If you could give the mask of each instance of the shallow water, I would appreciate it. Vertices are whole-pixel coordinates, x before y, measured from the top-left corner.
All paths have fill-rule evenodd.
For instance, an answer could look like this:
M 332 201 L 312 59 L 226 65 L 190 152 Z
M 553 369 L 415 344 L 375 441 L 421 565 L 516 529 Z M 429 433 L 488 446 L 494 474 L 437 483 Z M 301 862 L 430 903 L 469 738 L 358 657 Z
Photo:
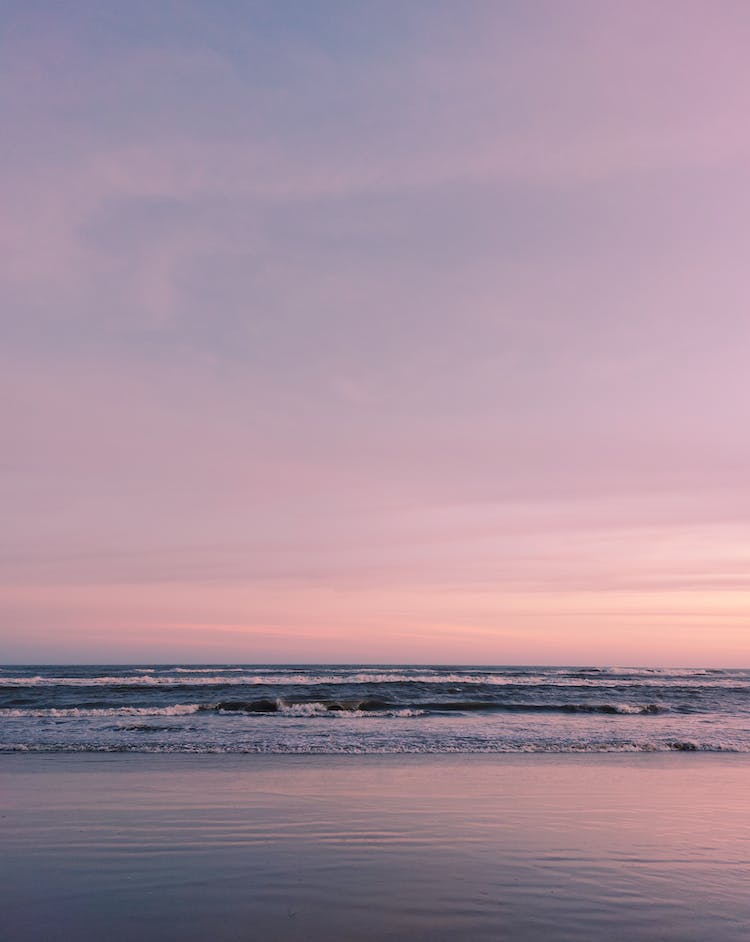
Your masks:
M 750 818 L 747 801 L 750 758 L 730 755 L 484 756 L 269 756 L 17 755 L 0 757 L 3 918 L 6 937 L 17 942 L 49 940 L 292 940 L 496 940 L 569 942 L 607 938 L 641 942 L 744 942 L 750 932 Z

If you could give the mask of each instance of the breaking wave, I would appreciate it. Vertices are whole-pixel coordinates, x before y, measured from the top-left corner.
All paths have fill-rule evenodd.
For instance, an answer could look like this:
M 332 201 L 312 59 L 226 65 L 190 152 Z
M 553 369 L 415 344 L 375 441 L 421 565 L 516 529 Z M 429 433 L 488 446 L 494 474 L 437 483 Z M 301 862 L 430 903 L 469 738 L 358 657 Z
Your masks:
M 0 716 L 19 718 L 31 717 L 70 718 L 133 716 L 177 716 L 188 715 L 199 712 L 202 707 L 198 704 L 178 704 L 164 707 L 138 707 L 134 706 L 101 708 L 83 708 L 79 707 L 63 708 L 44 708 L 28 709 L 6 708 L 0 709 Z
M 610 670 L 606 672 L 588 670 L 539 673 L 535 674 L 448 672 L 406 673 L 386 672 L 295 673 L 248 673 L 244 668 L 224 668 L 218 674 L 215 668 L 173 668 L 168 675 L 142 670 L 139 674 L 76 676 L 43 675 L 23 676 L 0 676 L 0 689 L 7 687 L 143 687 L 298 686 L 355 685 L 442 685 L 504 687 L 577 687 L 606 688 L 684 686 L 689 689 L 707 688 L 750 689 L 750 678 L 746 675 L 732 679 L 715 676 L 722 672 L 698 671 L 684 671 L 664 674 Z
M 204 743 L 175 744 L 146 742 L 94 743 L 27 743 L 13 742 L 0 746 L 0 752 L 135 753 L 167 754 L 292 755 L 330 755 L 461 754 L 599 754 L 692 752 L 701 753 L 748 753 L 747 749 L 739 748 L 731 743 L 682 740 L 660 741 L 628 741 L 607 743 L 579 743 L 557 742 L 526 743 L 486 742 L 468 747 L 462 741 L 450 741 L 434 744 L 411 742 L 380 744 L 329 741 L 324 749 L 303 742 L 285 743 L 244 743 L 240 745 Z M 171 727 L 139 727 L 127 727 L 129 731 L 164 731 Z

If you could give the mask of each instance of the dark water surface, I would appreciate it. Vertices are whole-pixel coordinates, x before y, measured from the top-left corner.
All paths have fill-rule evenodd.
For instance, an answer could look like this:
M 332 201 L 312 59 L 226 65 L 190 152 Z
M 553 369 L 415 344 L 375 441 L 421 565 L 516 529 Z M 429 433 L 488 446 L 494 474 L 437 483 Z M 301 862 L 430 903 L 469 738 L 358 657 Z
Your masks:
M 576 942 L 607 939 L 628 942 L 745 942 L 750 935 L 750 758 L 742 755 L 517 755 L 301 756 L 83 754 L 0 756 L 2 936 L 14 942 L 118 940 L 199 942 L 385 940 L 512 940 L 516 942 Z
M 0 667 L 0 751 L 71 752 L 296 753 L 648 752 L 699 751 L 750 753 L 750 670 L 560 667 L 311 666 L 195 665 Z

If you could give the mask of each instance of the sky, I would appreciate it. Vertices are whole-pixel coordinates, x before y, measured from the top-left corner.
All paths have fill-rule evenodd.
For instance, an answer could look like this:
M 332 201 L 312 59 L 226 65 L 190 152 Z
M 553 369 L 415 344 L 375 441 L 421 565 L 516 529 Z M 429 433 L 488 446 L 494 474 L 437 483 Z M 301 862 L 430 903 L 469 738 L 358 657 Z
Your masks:
M 750 665 L 750 123 L 750 8 L 743 2 L 384 0 L 45 2 L 5 0 L 0 7 L 0 662 L 317 662 Z

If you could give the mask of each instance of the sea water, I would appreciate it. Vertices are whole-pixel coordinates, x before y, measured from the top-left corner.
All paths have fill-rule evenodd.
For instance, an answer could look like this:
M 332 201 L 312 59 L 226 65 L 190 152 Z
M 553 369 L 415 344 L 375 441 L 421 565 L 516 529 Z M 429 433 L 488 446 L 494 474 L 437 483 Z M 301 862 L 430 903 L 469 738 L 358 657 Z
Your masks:
M 703 751 L 750 753 L 750 670 L 563 667 L 535 667 L 271 665 L 144 665 L 124 666 L 7 666 L 0 669 L 0 750 L 8 752 L 289 753 L 569 753 Z

